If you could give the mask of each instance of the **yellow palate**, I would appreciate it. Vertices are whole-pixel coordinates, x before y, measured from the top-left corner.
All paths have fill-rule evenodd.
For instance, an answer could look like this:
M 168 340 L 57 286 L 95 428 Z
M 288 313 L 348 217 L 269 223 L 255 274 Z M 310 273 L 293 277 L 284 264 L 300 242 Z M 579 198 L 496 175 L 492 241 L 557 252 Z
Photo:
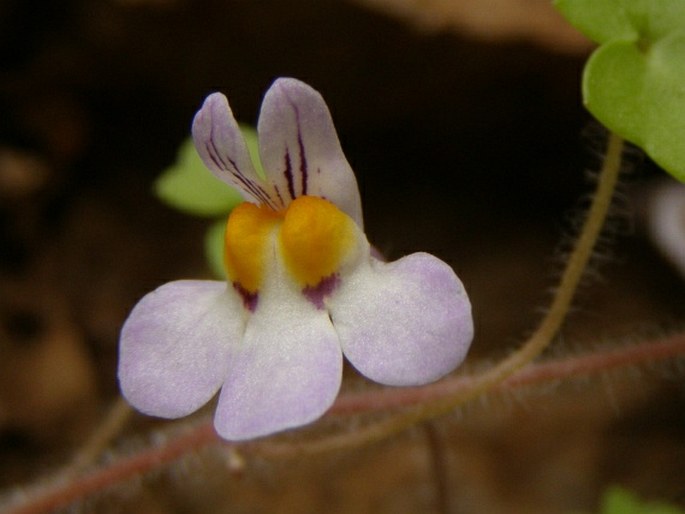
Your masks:
M 225 240 L 225 264 L 229 278 L 248 293 L 257 293 L 261 285 L 272 243 L 273 230 L 280 230 L 279 239 L 281 253 L 286 268 L 303 287 L 317 285 L 325 278 L 335 273 L 355 241 L 355 226 L 352 220 L 329 201 L 317 197 L 303 196 L 295 199 L 284 212 L 277 212 L 267 207 L 245 202 L 234 209 L 228 219 Z
M 228 218 L 225 235 L 225 264 L 228 277 L 234 282 L 237 282 L 245 291 L 255 294 L 261 286 L 271 232 L 282 219 L 282 215 L 268 207 L 245 202 L 235 207 Z
M 303 286 L 317 286 L 320 281 L 336 272 L 340 266 L 342 260 L 353 246 L 355 241 L 355 229 L 354 222 L 331 202 L 317 197 L 303 196 L 294 200 L 288 207 L 280 233 L 280 242 L 286 267 Z

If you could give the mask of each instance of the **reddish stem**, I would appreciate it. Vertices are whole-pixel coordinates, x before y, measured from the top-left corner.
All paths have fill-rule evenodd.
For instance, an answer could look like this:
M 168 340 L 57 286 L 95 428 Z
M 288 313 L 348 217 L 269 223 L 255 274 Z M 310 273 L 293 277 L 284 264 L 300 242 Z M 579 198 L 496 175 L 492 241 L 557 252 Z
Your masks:
M 195 451 L 205 446 L 219 441 L 211 424 L 202 424 L 176 438 L 172 439 L 161 445 L 147 449 L 130 456 L 123 457 L 103 467 L 70 482 L 59 482 L 52 487 L 37 489 L 28 502 L 9 510 L 6 514 L 37 514 L 48 513 L 67 506 L 78 500 L 98 491 L 103 491 L 130 478 L 143 474 L 155 468 L 169 463 L 190 452 Z
M 647 342 L 625 347 L 608 349 L 593 353 L 532 364 L 522 369 L 491 390 L 500 391 L 546 381 L 596 373 L 620 367 L 652 361 L 664 360 L 685 353 L 685 333 L 654 342 Z M 392 389 L 388 388 L 341 395 L 329 411 L 329 414 L 348 415 L 377 410 L 411 406 L 454 394 L 469 387 L 475 378 L 467 376 L 455 376 L 423 387 Z
M 222 443 L 216 434 L 211 423 L 203 421 L 190 430 L 160 445 L 116 460 L 81 477 L 69 482 L 63 481 L 29 491 L 23 503 L 7 510 L 5 514 L 44 514 L 69 505 L 91 494 L 102 491 L 178 459 L 205 446 Z M 615 368 L 664 360 L 685 354 L 685 333 L 654 342 L 647 342 L 627 347 L 604 350 L 594 353 L 533 364 L 529 365 L 498 385 L 495 390 L 501 391 L 542 382 L 607 371 Z M 341 395 L 326 415 L 346 416 L 367 412 L 380 411 L 400 407 L 408 407 L 454 394 L 470 386 L 474 378 L 461 376 L 449 378 L 437 383 L 419 388 L 383 389 Z M 251 442 L 236 448 L 259 451 L 260 442 Z

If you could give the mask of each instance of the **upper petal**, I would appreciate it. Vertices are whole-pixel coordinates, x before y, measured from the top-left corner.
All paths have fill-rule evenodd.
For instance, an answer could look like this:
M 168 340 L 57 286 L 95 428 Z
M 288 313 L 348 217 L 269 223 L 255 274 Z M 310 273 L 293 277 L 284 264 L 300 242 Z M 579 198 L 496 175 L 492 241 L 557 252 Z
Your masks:
M 134 308 L 123 326 L 120 338 L 119 381 L 123 395 L 135 408 L 147 414 L 170 418 L 181 417 L 194 411 L 203 405 L 217 392 L 225 377 L 230 358 L 231 348 L 240 341 L 244 328 L 244 311 L 239 297 L 224 282 L 184 280 L 168 283 L 145 296 Z
M 263 182 L 256 173 L 244 139 L 238 124 L 234 118 L 227 99 L 222 93 L 214 93 L 208 96 L 193 120 L 192 131 L 195 146 L 205 165 L 220 179 L 239 190 L 247 200 L 276 207 L 271 199 L 271 187 Z
M 299 290 L 290 288 L 286 282 L 279 279 L 278 283 L 273 282 L 261 290 L 258 307 L 249 320 L 239 351 L 233 358 L 219 400 L 215 417 L 215 429 L 226 440 L 245 440 L 273 433 L 312 422 L 324 414 L 334 401 L 340 387 L 342 372 L 342 353 L 338 339 L 326 311 L 318 309 L 304 298 Z
M 343 153 L 327 106 L 319 93 L 304 83 L 292 78 L 281 78 L 275 81 L 264 97 L 258 124 L 261 160 L 268 178 L 275 186 L 275 192 L 284 207 L 297 196 L 310 195 L 328 199 L 351 217 L 359 226 L 363 227 L 361 203 L 355 176 Z
M 450 372 L 463 361 L 473 337 L 473 325 L 470 302 L 460 281 L 448 265 L 434 256 L 424 253 L 416 253 L 391 263 L 385 263 L 372 259 L 341 279 L 340 287 L 329 300 L 329 310 L 346 357 L 362 374 L 375 381 L 390 385 L 419 385 L 431 382 Z

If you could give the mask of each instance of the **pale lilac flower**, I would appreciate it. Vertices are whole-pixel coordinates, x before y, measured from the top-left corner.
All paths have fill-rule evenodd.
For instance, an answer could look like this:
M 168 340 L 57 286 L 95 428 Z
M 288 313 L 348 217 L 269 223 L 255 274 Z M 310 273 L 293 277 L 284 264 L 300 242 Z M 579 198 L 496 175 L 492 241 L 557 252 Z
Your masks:
M 648 227 L 651 238 L 661 252 L 685 279 L 685 184 L 667 178 L 653 188 L 647 202 L 648 212 Z
M 328 109 L 319 93 L 300 81 L 286 78 L 277 80 L 264 96 L 258 126 L 260 155 L 266 175 L 264 180 L 256 173 L 240 131 L 224 95 L 211 94 L 195 117 L 192 130 L 196 148 L 208 168 L 219 178 L 240 190 L 247 201 L 234 209 L 227 223 L 226 266 L 229 282 L 190 280 L 169 282 L 146 296 L 134 307 L 121 332 L 119 378 L 124 396 L 137 409 L 148 414 L 168 418 L 184 417 L 203 406 L 220 390 L 214 423 L 218 433 L 227 440 L 245 440 L 309 423 L 321 416 L 333 404 L 341 384 L 343 353 L 354 367 L 369 379 L 388 385 L 422 385 L 439 379 L 463 361 L 474 334 L 470 303 L 460 281 L 448 265 L 427 253 L 416 253 L 389 264 L 375 258 L 363 231 L 361 203 L 355 177 L 341 150 Z

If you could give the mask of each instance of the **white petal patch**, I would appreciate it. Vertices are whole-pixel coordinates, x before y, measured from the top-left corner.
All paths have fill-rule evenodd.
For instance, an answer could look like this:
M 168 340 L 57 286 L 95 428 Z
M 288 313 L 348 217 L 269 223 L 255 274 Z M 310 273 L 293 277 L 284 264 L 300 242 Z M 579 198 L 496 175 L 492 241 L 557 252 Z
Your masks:
M 245 311 L 240 298 L 225 282 L 185 280 L 168 283 L 145 296 L 134 308 L 123 326 L 120 339 L 119 380 L 123 395 L 132 406 L 146 414 L 168 418 L 177 418 L 193 412 L 206 403 L 219 389 L 225 378 L 232 352 L 243 336 Z
M 362 374 L 379 383 L 404 386 L 425 384 L 436 380 L 453 370 L 463 361 L 473 337 L 473 326 L 470 303 L 461 283 L 449 266 L 434 256 L 424 253 L 417 253 L 387 264 L 371 258 L 351 273 L 341 277 L 340 285 L 328 302 L 329 310 L 346 357 Z
M 280 78 L 268 89 L 262 104 L 258 125 L 260 155 L 267 177 L 275 186 L 277 195 L 284 206 L 298 196 L 307 195 L 322 197 L 331 201 L 363 228 L 361 202 L 355 176 L 343 153 L 327 106 L 319 93 L 304 83 L 290 78 Z
M 342 353 L 338 339 L 326 311 L 318 309 L 280 275 L 276 277 L 271 275 L 272 280 L 260 292 L 260 300 L 256 310 L 250 317 L 239 352 L 235 355 L 220 395 L 215 417 L 215 429 L 226 440 L 245 440 L 303 425 L 318 419 L 333 403 L 340 387 L 342 372 Z

